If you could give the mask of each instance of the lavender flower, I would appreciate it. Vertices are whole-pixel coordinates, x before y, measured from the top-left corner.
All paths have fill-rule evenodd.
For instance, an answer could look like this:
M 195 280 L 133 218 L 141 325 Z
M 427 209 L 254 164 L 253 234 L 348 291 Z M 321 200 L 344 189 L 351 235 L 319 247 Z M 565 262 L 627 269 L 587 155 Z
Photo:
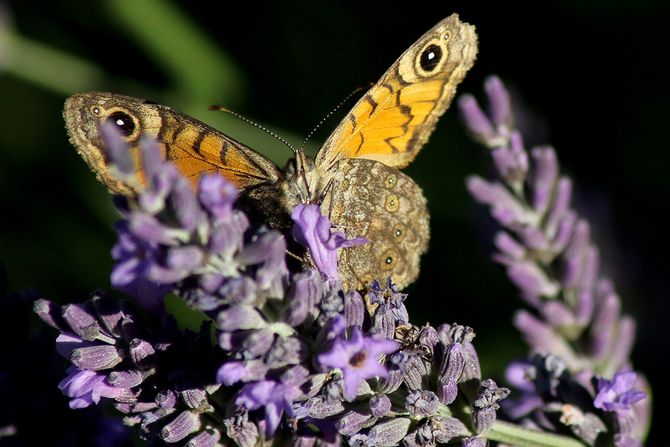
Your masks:
M 522 393 L 520 399 L 507 403 L 510 416 L 521 418 L 533 415 L 532 424 L 555 432 L 560 425 L 570 427 L 576 436 L 590 445 L 606 435 L 617 445 L 624 445 L 617 439 L 643 439 L 648 419 L 648 400 L 644 399 L 646 383 L 640 375 L 619 372 L 630 369 L 629 357 L 635 334 L 635 322 L 631 317 L 621 314 L 621 303 L 610 280 L 599 274 L 599 249 L 590 241 L 590 226 L 571 206 L 572 180 L 561 175 L 555 150 L 547 146 L 526 151 L 521 133 L 514 128 L 509 95 L 498 77 L 489 77 L 484 84 L 490 107 L 488 115 L 482 111 L 473 96 L 465 95 L 458 101 L 466 124 L 474 138 L 490 148 L 499 179 L 490 182 L 474 175 L 467 180 L 468 190 L 477 201 L 490 207 L 491 215 L 503 229 L 493 238 L 497 249 L 494 259 L 506 267 L 509 279 L 516 285 L 532 312 L 522 310 L 515 315 L 514 322 L 534 352 L 541 354 L 540 359 L 559 359 L 563 369 L 557 372 L 544 361 L 527 362 L 525 368 L 519 363 L 511 364 L 507 374 Z M 628 423 L 622 424 L 598 413 L 598 408 L 608 411 L 617 399 L 628 404 L 637 403 L 628 414 Z M 558 389 L 580 389 L 588 398 L 573 402 L 569 396 L 556 391 L 558 382 L 565 384 Z M 561 405 L 571 405 L 559 420 L 551 422 L 552 416 Z M 591 383 L 601 377 L 597 390 Z
M 207 359 L 212 353 L 201 352 L 203 356 L 194 362 L 190 353 L 209 349 L 206 343 L 209 330 L 206 324 L 199 333 L 177 331 L 173 320 L 166 316 L 155 319 L 150 325 L 136 325 L 137 317 L 128 307 L 121 307 L 107 295 L 97 294 L 84 304 L 59 307 L 44 299 L 36 301 L 35 310 L 42 320 L 62 332 L 57 341 L 57 350 L 73 363 L 59 387 L 70 399 L 70 408 L 80 408 L 99 403 L 103 398 L 114 402 L 116 408 L 125 415 L 125 425 L 139 426 L 141 435 L 147 439 L 161 439 L 168 443 L 183 440 L 205 428 L 198 415 L 211 410 L 207 397 L 212 390 L 203 378 L 213 366 Z M 167 364 L 173 365 L 171 369 L 161 369 Z
M 398 344 L 394 341 L 386 339 L 376 339 L 363 336 L 360 329 L 355 327 L 352 332 L 350 339 L 346 340 L 340 338 L 336 339 L 331 349 L 318 357 L 319 363 L 325 367 L 340 368 L 343 374 L 345 397 L 348 401 L 352 401 L 356 396 L 358 387 L 361 381 L 368 378 L 381 377 L 385 378 L 389 375 L 387 371 L 379 362 L 379 357 L 385 354 L 390 354 L 398 349 Z
M 337 270 L 337 249 L 351 247 L 368 242 L 365 238 L 357 237 L 348 241 L 344 232 L 339 231 L 331 233 L 330 222 L 322 215 L 319 207 L 315 205 L 298 205 L 293 210 L 291 216 L 295 223 L 293 230 L 293 236 L 297 242 L 309 248 L 309 252 L 316 269 L 325 275 L 331 280 L 337 280 L 339 276 Z
M 597 385 L 598 393 L 594 401 L 594 405 L 598 408 L 608 411 L 630 411 L 633 404 L 645 398 L 645 394 L 634 389 L 637 382 L 636 374 L 633 371 L 617 372 L 611 381 L 606 379 L 600 378 Z
M 43 320 L 59 330 L 58 350 L 73 363 L 60 388 L 72 399 L 71 407 L 82 407 L 110 400 L 124 416 L 124 423 L 137 429 L 142 437 L 159 443 L 210 446 L 233 444 L 250 447 L 278 439 L 291 439 L 296 445 L 338 445 L 340 438 L 350 445 L 384 446 L 466 442 L 470 445 L 495 432 L 497 402 L 508 394 L 492 381 L 482 381 L 471 329 L 461 325 L 417 327 L 411 323 L 403 295 L 390 278 L 383 283 L 373 282 L 365 295 L 343 290 L 337 273 L 337 249 L 364 242 L 358 238 L 347 242 L 342 232 L 334 232 L 317 205 L 299 206 L 293 211 L 295 239 L 308 245 L 315 270 L 288 271 L 285 259 L 286 243 L 282 234 L 253 224 L 233 205 L 238 192 L 220 176 L 203 176 L 195 193 L 173 166 L 161 160 L 153 141 L 141 142 L 147 184 L 136 183 L 137 197 L 118 202 L 123 219 L 117 226 L 118 240 L 113 252 L 116 262 L 112 278 L 113 284 L 133 297 L 150 312 L 139 326 L 139 315 L 98 295 L 87 303 L 60 308 L 47 301 L 39 301 L 35 309 Z M 201 312 L 206 322 L 199 332 L 180 331 L 162 308 L 162 297 L 170 291 Z M 124 158 L 123 146 L 110 137 L 111 159 Z M 134 174 L 121 159 L 117 171 L 131 181 Z M 215 328 L 216 344 L 211 345 L 210 323 Z

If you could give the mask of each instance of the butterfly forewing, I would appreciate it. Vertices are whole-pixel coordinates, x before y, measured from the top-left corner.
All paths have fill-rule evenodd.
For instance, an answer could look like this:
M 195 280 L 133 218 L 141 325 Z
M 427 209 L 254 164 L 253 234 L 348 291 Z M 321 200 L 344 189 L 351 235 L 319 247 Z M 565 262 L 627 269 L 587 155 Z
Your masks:
M 97 173 L 99 177 L 113 192 L 121 194 L 132 194 L 132 188 L 113 177 L 107 165 L 103 143 L 100 133 L 100 124 L 107 119 L 128 119 L 134 129 L 124 137 L 139 161 L 137 152 L 140 138 L 145 135 L 156 139 L 161 146 L 164 157 L 175 164 L 179 170 L 195 184 L 201 174 L 218 172 L 240 189 L 244 189 L 263 183 L 275 183 L 282 174 L 273 162 L 256 151 L 209 126 L 195 119 L 164 106 L 128 96 L 97 92 L 87 92 L 71 96 L 66 102 L 64 115 L 71 140 L 84 158 Z M 137 165 L 142 179 L 141 165 Z
M 327 140 L 316 157 L 316 165 L 328 169 L 342 158 L 362 158 L 379 161 L 389 166 L 400 168 L 410 163 L 424 144 L 435 126 L 437 120 L 449 106 L 454 96 L 456 88 L 474 62 L 477 50 L 477 40 L 474 27 L 459 20 L 458 15 L 454 14 L 440 22 L 406 50 L 381 78 L 356 104 Z

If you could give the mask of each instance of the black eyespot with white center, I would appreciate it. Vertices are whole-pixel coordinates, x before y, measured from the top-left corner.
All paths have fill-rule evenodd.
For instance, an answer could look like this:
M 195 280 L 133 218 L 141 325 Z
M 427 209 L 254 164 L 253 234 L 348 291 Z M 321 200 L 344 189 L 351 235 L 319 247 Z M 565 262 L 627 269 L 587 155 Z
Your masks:
M 131 116 L 123 112 L 118 111 L 109 115 L 107 120 L 115 125 L 122 133 L 125 137 L 132 135 L 135 130 L 135 123 Z
M 443 55 L 443 52 L 440 46 L 435 44 L 431 44 L 425 48 L 421 54 L 419 62 L 422 69 L 427 72 L 431 72 L 437 67 L 441 60 Z

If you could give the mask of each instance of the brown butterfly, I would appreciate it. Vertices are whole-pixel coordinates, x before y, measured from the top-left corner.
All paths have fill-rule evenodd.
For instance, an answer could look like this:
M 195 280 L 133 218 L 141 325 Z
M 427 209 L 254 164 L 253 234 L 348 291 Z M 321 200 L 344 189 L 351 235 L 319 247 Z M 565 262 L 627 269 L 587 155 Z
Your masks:
M 106 164 L 99 124 L 107 119 L 117 125 L 134 153 L 139 166 L 138 142 L 141 135 L 149 135 L 159 142 L 164 156 L 195 184 L 201 173 L 218 172 L 242 190 L 241 203 L 262 222 L 281 230 L 288 229 L 290 210 L 299 203 L 317 203 L 337 229 L 344 231 L 349 238 L 361 236 L 369 240 L 367 244 L 341 250 L 339 257 L 340 274 L 346 289 L 362 289 L 374 279 L 383 280 L 390 276 L 401 289 L 418 276 L 420 256 L 426 251 L 429 237 L 429 219 L 425 199 L 419 186 L 410 178 L 398 170 L 411 162 L 428 139 L 438 119 L 450 105 L 457 87 L 473 64 L 477 53 L 477 37 L 473 26 L 460 21 L 454 13 L 436 25 L 406 50 L 381 78 L 354 106 L 326 141 L 313 160 L 299 149 L 283 171 L 260 153 L 195 119 L 153 102 L 110 93 L 79 93 L 67 99 L 64 112 L 67 129 L 73 144 L 101 181 L 114 193 L 125 195 L 136 194 L 132 186 L 114 177 Z

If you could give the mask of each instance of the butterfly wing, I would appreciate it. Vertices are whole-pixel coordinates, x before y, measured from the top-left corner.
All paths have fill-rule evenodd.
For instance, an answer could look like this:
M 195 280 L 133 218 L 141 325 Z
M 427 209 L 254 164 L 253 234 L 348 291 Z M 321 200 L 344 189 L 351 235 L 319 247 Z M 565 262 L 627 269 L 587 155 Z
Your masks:
M 327 171 L 343 158 L 362 158 L 378 161 L 392 167 L 402 168 L 412 161 L 429 137 L 438 119 L 449 106 L 455 94 L 456 87 L 474 63 L 477 50 L 477 38 L 473 26 L 460 21 L 456 13 L 436 25 L 405 51 L 380 79 L 356 104 L 327 140 L 317 155 L 316 164 Z
M 98 177 L 113 192 L 126 195 L 134 193 L 132 186 L 114 177 L 107 165 L 103 143 L 100 133 L 100 124 L 107 119 L 116 122 L 124 133 L 124 137 L 136 159 L 140 177 L 144 178 L 139 155 L 138 144 L 142 135 L 147 135 L 157 140 L 161 147 L 163 156 L 174 164 L 195 186 L 200 175 L 209 172 L 218 172 L 240 189 L 246 189 L 260 184 L 277 182 L 281 173 L 273 162 L 256 151 L 195 119 L 164 106 L 141 99 L 108 93 L 89 92 L 74 95 L 66 100 L 64 112 L 67 129 L 73 144 Z

